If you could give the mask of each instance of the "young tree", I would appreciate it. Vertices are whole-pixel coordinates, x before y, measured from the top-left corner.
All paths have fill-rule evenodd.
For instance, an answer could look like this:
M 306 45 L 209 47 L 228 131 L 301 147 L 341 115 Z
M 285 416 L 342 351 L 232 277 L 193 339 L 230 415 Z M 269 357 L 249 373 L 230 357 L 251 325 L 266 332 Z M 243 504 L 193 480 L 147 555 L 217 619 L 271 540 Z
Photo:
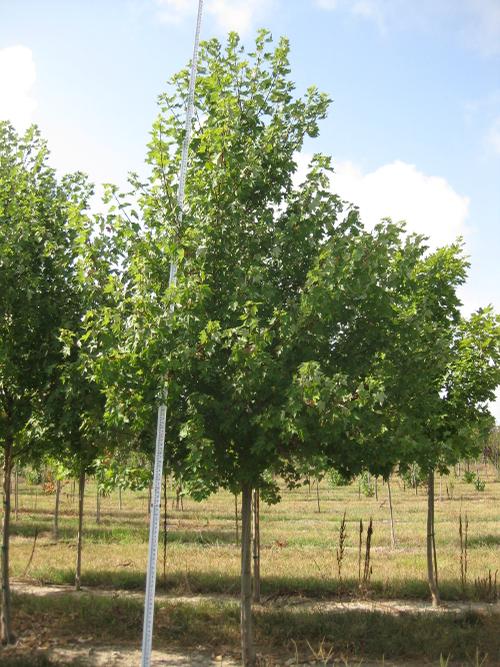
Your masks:
M 160 98 L 161 113 L 155 123 L 148 157 L 152 172 L 149 183 L 135 182 L 143 220 L 139 225 L 131 209 L 117 224 L 124 250 L 123 273 L 114 286 L 117 308 L 107 307 L 100 313 L 115 341 L 103 347 L 98 362 L 100 375 L 106 379 L 109 419 L 134 422 L 142 431 L 153 423 L 155 401 L 168 381 L 167 463 L 195 497 L 203 497 L 222 487 L 242 494 L 241 624 L 243 664 L 255 664 L 251 618 L 251 490 L 258 489 L 263 500 L 277 500 L 278 489 L 273 476 L 278 473 L 292 485 L 319 454 L 348 477 L 364 469 L 367 444 L 388 430 L 381 408 L 384 401 L 384 351 L 392 342 L 399 288 L 423 252 L 419 238 L 404 239 L 402 227 L 385 221 L 371 233 L 363 231 L 355 209 L 342 216 L 343 204 L 330 190 L 330 161 L 316 154 L 301 185 L 294 184 L 295 158 L 306 136 L 316 137 L 319 121 L 327 113 L 328 99 L 311 87 L 302 98 L 295 98 L 289 71 L 287 40 L 281 40 L 273 51 L 268 33 L 260 32 L 254 52 L 246 54 L 233 33 L 225 49 L 215 39 L 202 46 L 195 102 L 196 110 L 182 226 L 177 225 L 176 184 L 183 130 L 179 114 L 185 103 L 188 81 L 186 69 L 172 78 L 172 92 Z M 170 263 L 174 258 L 179 267 L 177 287 L 168 288 Z M 394 464 L 388 455 L 378 474 L 387 473 Z
M 81 575 L 84 501 L 86 477 L 95 473 L 97 465 L 112 458 L 113 450 L 123 443 L 123 432 L 119 434 L 110 425 L 105 423 L 105 395 L 98 379 L 95 360 L 99 352 L 88 325 L 95 317 L 95 313 L 113 303 L 112 286 L 119 269 L 120 247 L 107 218 L 100 216 L 93 217 L 80 215 L 78 233 L 73 240 L 72 249 L 74 270 L 67 283 L 67 291 L 71 298 L 71 308 L 65 328 L 61 329 L 60 338 L 63 344 L 63 357 L 59 366 L 58 381 L 51 406 L 51 421 L 52 431 L 59 443 L 58 460 L 78 478 L 78 524 L 75 587 L 78 591 L 81 586 Z M 102 322 L 101 344 L 106 344 L 107 334 L 106 322 Z
M 484 439 L 481 435 L 491 421 L 486 404 L 494 398 L 494 391 L 500 380 L 499 369 L 499 334 L 498 319 L 489 308 L 480 311 L 467 320 L 460 315 L 457 287 L 465 281 L 468 264 L 458 243 L 422 257 L 408 277 L 406 295 L 397 314 L 398 328 L 394 346 L 384 358 L 386 399 L 385 408 L 388 434 L 378 445 L 379 460 L 390 460 L 403 471 L 414 465 L 427 477 L 428 510 L 427 515 L 427 573 L 433 604 L 439 604 L 434 521 L 434 470 L 444 472 L 462 458 L 469 458 L 479 450 Z
M 48 444 L 43 438 L 46 425 L 45 410 L 53 395 L 62 358 L 61 330 L 68 325 L 71 309 L 68 281 L 74 269 L 72 249 L 81 213 L 86 206 L 89 190 L 82 175 L 67 176 L 59 182 L 47 162 L 48 151 L 36 128 L 32 127 L 22 137 L 7 123 L 0 123 L 0 443 L 3 449 L 4 470 L 3 487 L 2 565 L 2 610 L 0 620 L 2 643 L 10 643 L 13 639 L 11 624 L 9 574 L 9 535 L 11 474 L 14 460 L 34 458 L 38 449 Z
M 427 418 L 422 426 L 431 450 L 426 459 L 426 468 L 428 472 L 428 504 L 427 559 L 428 578 L 433 604 L 439 604 L 434 521 L 434 470 L 446 471 L 462 459 L 471 460 L 479 455 L 494 421 L 488 409 L 488 402 L 494 400 L 496 388 L 500 382 L 500 319 L 489 307 L 472 314 L 468 319 L 462 318 L 453 329 L 453 339 L 440 390 L 434 397 L 434 405 L 419 418 Z

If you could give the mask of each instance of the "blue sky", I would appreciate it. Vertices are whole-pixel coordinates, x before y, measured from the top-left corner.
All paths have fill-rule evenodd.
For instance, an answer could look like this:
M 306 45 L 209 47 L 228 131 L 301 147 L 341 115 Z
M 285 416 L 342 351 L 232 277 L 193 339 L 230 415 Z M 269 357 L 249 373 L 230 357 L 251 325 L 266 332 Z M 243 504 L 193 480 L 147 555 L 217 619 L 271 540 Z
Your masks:
M 491 302 L 500 312 L 500 0 L 206 0 L 202 37 L 223 36 L 235 28 L 249 44 L 258 27 L 268 27 L 275 37 L 286 34 L 291 40 L 292 75 L 300 93 L 313 82 L 335 100 L 318 140 L 306 145 L 298 165 L 303 165 L 313 150 L 332 154 L 336 171 L 331 188 L 358 205 L 368 225 L 385 215 L 407 220 L 410 228 L 430 235 L 432 246 L 448 242 L 462 234 L 472 264 L 468 283 L 461 293 L 465 313 Z M 170 75 L 184 65 L 191 55 L 197 0 L 0 0 L 0 118 L 10 118 L 20 130 L 32 121 L 39 124 L 51 147 L 53 164 L 61 171 L 85 170 L 94 182 L 124 182 L 128 170 L 141 170 L 150 128 L 156 112 L 156 99 Z M 493 409 L 500 422 L 499 400 Z

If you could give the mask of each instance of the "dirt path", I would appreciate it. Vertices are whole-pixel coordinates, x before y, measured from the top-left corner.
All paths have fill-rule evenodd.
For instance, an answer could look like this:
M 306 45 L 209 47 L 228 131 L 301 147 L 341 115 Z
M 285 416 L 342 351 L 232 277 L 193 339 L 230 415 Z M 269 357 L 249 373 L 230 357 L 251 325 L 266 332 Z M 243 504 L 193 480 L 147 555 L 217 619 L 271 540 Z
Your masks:
M 139 667 L 141 660 L 141 654 L 139 649 L 125 648 L 121 646 L 102 646 L 88 649 L 80 647 L 55 648 L 47 652 L 48 657 L 54 662 L 63 665 L 73 665 L 80 667 Z M 181 652 L 154 650 L 152 654 L 151 667 L 242 667 L 240 662 L 227 656 L 212 656 L 202 652 Z M 346 667 L 373 667 L 422 667 L 421 663 L 397 663 L 384 661 L 380 662 L 354 660 L 349 662 L 334 663 Z M 325 665 L 323 660 L 309 660 L 305 662 L 298 662 L 291 658 L 283 662 L 274 659 L 270 660 L 262 660 L 259 664 L 263 667 L 308 667 L 312 665 Z
M 141 654 L 139 649 L 130 649 L 119 646 L 102 646 L 102 647 L 86 649 L 76 647 L 56 648 L 48 652 L 49 658 L 55 662 L 70 664 L 74 663 L 86 667 L 139 667 L 141 660 Z M 224 656 L 211 656 L 201 652 L 184 653 L 169 651 L 159 651 L 155 650 L 152 654 L 151 667 L 169 666 L 178 667 L 199 667 L 210 666 L 237 667 L 238 663 Z
M 52 660 L 75 664 L 87 667 L 139 667 L 141 656 L 139 650 L 118 650 L 113 647 L 101 647 L 87 655 L 72 649 L 57 649 L 50 656 Z M 241 667 L 241 663 L 223 656 L 211 657 L 201 653 L 186 654 L 170 652 L 153 651 L 151 663 L 151 667 L 169 666 L 178 667 Z M 276 667 L 308 667 L 312 665 L 324 665 L 323 661 L 310 661 L 303 663 L 290 659 L 284 663 L 274 662 L 266 662 L 261 664 Z M 420 663 L 369 662 L 363 661 L 361 667 L 422 667 Z M 338 664 L 344 667 L 359 667 L 360 662 L 356 660 L 348 663 L 343 662 Z
M 297 596 L 273 596 L 263 601 L 262 606 L 266 608 L 270 607 L 304 611 L 327 612 L 333 611 L 346 612 L 357 610 L 362 611 L 374 611 L 398 615 L 403 613 L 414 614 L 426 613 L 437 614 L 463 614 L 470 611 L 487 614 L 500 614 L 500 601 L 495 603 L 479 602 L 459 602 L 455 601 L 443 602 L 440 607 L 433 608 L 430 602 L 419 600 L 336 600 L 315 599 Z M 40 596 L 59 595 L 83 595 L 88 594 L 113 597 L 117 598 L 124 597 L 141 599 L 145 596 L 142 592 L 119 589 L 106 589 L 94 587 L 82 587 L 81 592 L 76 592 L 71 585 L 38 585 L 31 582 L 12 579 L 11 586 L 14 592 Z M 155 598 L 159 601 L 169 601 L 175 603 L 197 604 L 205 601 L 221 602 L 238 602 L 239 598 L 235 596 L 219 594 L 177 595 L 158 593 Z

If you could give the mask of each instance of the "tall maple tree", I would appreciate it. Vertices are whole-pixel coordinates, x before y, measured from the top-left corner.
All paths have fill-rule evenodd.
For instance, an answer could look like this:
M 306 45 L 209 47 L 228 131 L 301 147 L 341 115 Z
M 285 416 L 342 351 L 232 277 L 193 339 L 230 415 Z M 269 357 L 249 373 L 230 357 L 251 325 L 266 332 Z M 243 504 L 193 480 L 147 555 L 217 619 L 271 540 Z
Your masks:
M 169 93 L 162 95 L 148 155 L 152 175 L 145 184 L 133 178 L 140 214 L 123 202 L 117 227 L 123 250 L 122 273 L 110 287 L 116 302 L 101 313 L 111 345 L 103 345 L 96 366 L 107 387 L 109 420 L 134 422 L 142 432 L 154 423 L 155 405 L 166 381 L 169 385 L 166 464 L 179 474 L 190 493 L 200 499 L 222 487 L 242 493 L 241 627 L 243 663 L 255 664 L 251 618 L 250 525 L 252 489 L 256 488 L 271 501 L 279 497 L 275 474 L 294 484 L 310 461 L 320 456 L 349 476 L 376 460 L 369 443 L 380 442 L 389 425 L 383 410 L 388 352 L 394 345 L 398 309 L 405 297 L 405 277 L 413 271 L 425 250 L 419 237 L 404 237 L 404 227 L 385 221 L 372 232 L 363 230 L 356 209 L 345 210 L 343 203 L 330 191 L 331 160 L 315 154 L 303 182 L 295 183 L 296 157 L 306 137 L 315 137 L 330 100 L 314 88 L 297 98 L 290 76 L 288 43 L 284 38 L 272 49 L 268 32 L 258 34 L 254 51 L 247 54 L 233 33 L 225 48 L 215 39 L 202 45 L 195 98 L 195 114 L 182 225 L 176 203 L 177 179 L 183 134 L 182 120 L 188 85 L 188 69 L 172 77 Z M 178 285 L 169 288 L 170 263 L 178 265 Z M 395 462 L 389 453 L 379 472 L 387 472 Z M 97 326 L 96 339 L 104 334 Z

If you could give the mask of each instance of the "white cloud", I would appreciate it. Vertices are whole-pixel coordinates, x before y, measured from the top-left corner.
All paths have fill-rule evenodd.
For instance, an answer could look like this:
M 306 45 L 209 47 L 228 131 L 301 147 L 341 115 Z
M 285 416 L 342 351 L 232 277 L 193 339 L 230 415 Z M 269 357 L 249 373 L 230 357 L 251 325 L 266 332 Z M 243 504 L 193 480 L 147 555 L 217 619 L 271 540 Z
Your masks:
M 213 17 L 218 28 L 225 32 L 232 30 L 242 34 L 246 33 L 265 17 L 274 4 L 274 0 L 208 0 L 205 5 L 207 14 Z M 197 9 L 197 0 L 155 0 L 159 13 L 160 20 L 171 23 L 179 23 L 187 18 L 193 17 Z
M 36 70 L 32 52 L 29 48 L 21 45 L 0 49 L 0 120 L 10 120 L 19 131 L 24 129 L 33 121 L 33 115 L 37 105 L 33 95 L 33 88 L 36 78 Z
M 315 4 L 320 8 L 328 10 L 332 10 L 337 8 L 338 6 L 338 1 L 336 0 L 316 0 Z
M 487 141 L 490 147 L 492 147 L 494 151 L 500 155 L 500 117 L 496 119 L 496 120 L 490 128 L 487 137 Z
M 359 206 L 360 212 L 365 224 L 371 227 L 384 217 L 391 217 L 394 221 L 405 220 L 410 231 L 424 234 L 429 237 L 433 246 L 453 242 L 457 237 L 466 234 L 466 223 L 469 207 L 469 199 L 457 193 L 444 178 L 424 174 L 413 165 L 398 160 L 365 174 L 357 167 L 350 162 L 339 163 L 332 178 L 332 188 L 343 198 Z
M 186 18 L 191 16 L 195 10 L 195 3 L 191 0 L 155 0 L 155 3 L 158 8 L 158 17 L 162 22 L 178 24 Z
M 245 34 L 257 23 L 263 19 L 271 8 L 273 3 L 269 0 L 211 0 L 207 6 L 208 12 L 213 14 L 220 28 L 226 31 L 234 30 L 241 34 Z
M 427 175 L 417 169 L 415 165 L 398 160 L 384 165 L 366 174 L 356 165 L 348 161 L 337 163 L 331 179 L 332 191 L 336 193 L 343 199 L 358 206 L 364 224 L 370 229 L 383 218 L 390 217 L 394 221 L 406 221 L 408 230 L 428 236 L 433 247 L 452 242 L 459 236 L 467 236 L 468 229 L 466 225 L 469 209 L 469 199 L 457 193 L 447 181 L 441 177 Z M 298 158 L 297 180 L 303 179 L 310 156 L 302 154 Z

